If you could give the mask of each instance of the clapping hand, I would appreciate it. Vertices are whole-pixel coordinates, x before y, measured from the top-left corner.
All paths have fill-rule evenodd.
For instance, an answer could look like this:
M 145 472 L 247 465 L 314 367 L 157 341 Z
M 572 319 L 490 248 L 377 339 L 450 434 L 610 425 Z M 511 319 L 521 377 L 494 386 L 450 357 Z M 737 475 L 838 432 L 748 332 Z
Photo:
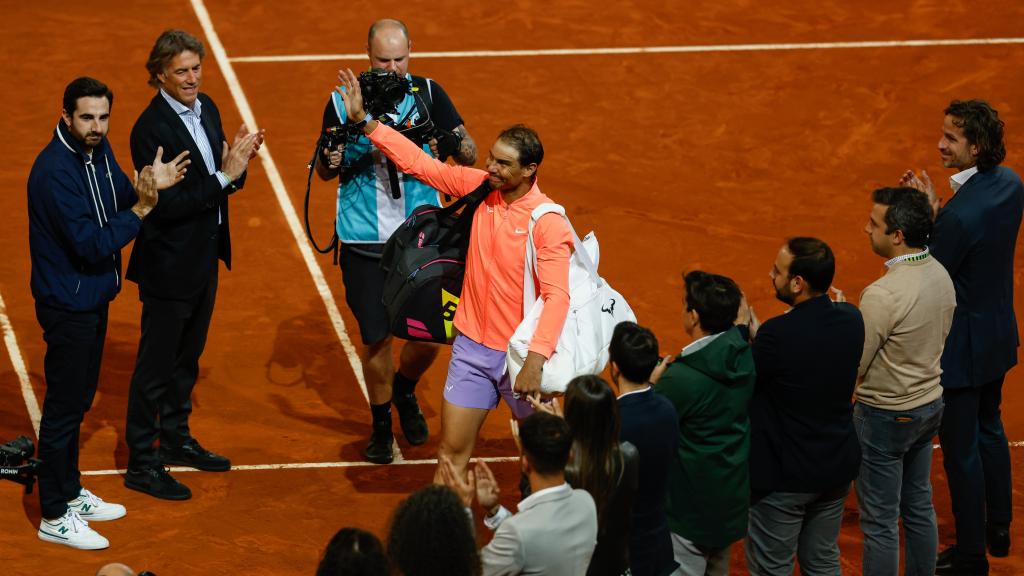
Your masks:
M 473 470 L 469 470 L 465 479 L 459 473 L 451 459 L 446 455 L 439 456 L 439 463 L 442 479 L 445 485 L 452 489 L 460 499 L 465 507 L 471 507 L 473 501 L 474 493 L 477 491 L 475 478 Z
M 942 201 L 942 197 L 937 197 L 934 185 L 930 179 L 926 171 L 922 170 L 919 178 L 912 170 L 908 170 L 900 177 L 899 185 L 916 189 L 926 195 L 932 208 L 936 214 L 941 206 Z
M 162 158 L 163 150 L 162 146 L 158 146 L 155 156 L 152 163 L 152 171 L 155 182 L 156 190 L 164 190 L 180 182 L 186 175 L 187 167 L 192 161 L 186 158 L 189 154 L 188 150 L 183 151 L 171 161 L 166 163 L 162 162 Z

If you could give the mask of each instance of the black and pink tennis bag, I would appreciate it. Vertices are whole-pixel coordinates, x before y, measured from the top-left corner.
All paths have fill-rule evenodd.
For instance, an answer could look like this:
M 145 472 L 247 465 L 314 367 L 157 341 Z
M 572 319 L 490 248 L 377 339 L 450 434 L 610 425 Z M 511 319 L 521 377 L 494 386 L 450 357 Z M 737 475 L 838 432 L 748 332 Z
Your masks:
M 479 187 L 447 207 L 423 205 L 414 209 L 412 213 L 395 231 L 386 243 L 380 264 L 386 275 L 382 297 L 382 301 L 387 310 L 391 334 L 402 339 L 443 343 L 450 343 L 454 338 L 453 320 L 461 295 L 473 216 L 477 207 L 492 190 L 486 181 Z

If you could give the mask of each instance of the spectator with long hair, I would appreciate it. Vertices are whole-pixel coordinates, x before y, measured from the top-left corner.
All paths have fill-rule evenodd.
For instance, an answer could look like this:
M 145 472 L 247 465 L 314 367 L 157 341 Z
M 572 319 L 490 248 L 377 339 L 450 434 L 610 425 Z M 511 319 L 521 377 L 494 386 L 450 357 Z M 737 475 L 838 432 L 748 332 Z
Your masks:
M 629 547 L 633 505 L 639 481 L 639 454 L 633 445 L 619 440 L 619 416 L 617 399 L 609 384 L 597 375 L 582 375 L 571 380 L 566 390 L 564 417 L 573 433 L 573 454 L 566 468 L 566 478 L 572 487 L 586 490 L 594 499 L 598 516 L 598 540 L 587 576 L 624 574 L 629 572 Z
M 394 514 L 388 538 L 387 554 L 393 570 L 403 576 L 480 576 L 481 566 L 472 526 L 462 502 L 452 489 L 439 485 L 430 485 L 415 492 L 399 504 Z

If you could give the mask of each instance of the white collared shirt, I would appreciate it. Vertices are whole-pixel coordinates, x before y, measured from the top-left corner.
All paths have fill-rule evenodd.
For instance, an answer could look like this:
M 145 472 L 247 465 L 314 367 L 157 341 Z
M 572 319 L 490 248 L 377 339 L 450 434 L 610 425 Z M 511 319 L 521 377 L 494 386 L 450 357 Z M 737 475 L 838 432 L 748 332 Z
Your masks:
M 683 348 L 680 355 L 684 356 L 695 353 L 712 342 L 715 339 L 725 333 L 725 331 L 710 335 L 705 336 L 691 343 Z
M 885 265 L 887 269 L 900 262 L 911 260 L 912 261 L 921 260 L 928 257 L 930 252 L 928 247 L 926 246 L 922 252 L 910 253 L 894 257 L 886 261 Z
M 502 522 L 513 514 L 503 506 L 499 506 L 499 511 L 490 517 L 485 516 L 484 521 L 485 526 L 491 530 L 496 530 Z M 519 508 L 521 509 L 530 502 L 537 499 L 542 495 L 554 492 L 568 490 L 572 490 L 568 483 L 564 482 L 563 484 L 547 488 L 533 493 L 519 503 Z
M 957 173 L 950 177 L 950 185 L 954 193 L 955 193 L 974 175 L 978 172 L 977 166 L 972 166 L 972 167 Z
M 622 394 L 617 397 L 617 400 L 620 400 L 625 397 L 632 395 L 643 393 L 649 391 L 653 387 L 649 384 L 641 389 L 628 392 Z

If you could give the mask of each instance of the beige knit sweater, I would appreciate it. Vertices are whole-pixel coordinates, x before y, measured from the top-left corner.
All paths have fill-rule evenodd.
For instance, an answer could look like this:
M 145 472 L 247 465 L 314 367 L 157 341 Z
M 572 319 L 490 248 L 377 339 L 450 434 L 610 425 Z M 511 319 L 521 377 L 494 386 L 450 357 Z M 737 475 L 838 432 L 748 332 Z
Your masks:
M 864 289 L 860 299 L 860 308 L 865 322 L 865 343 L 859 369 L 861 379 L 856 390 L 857 400 L 881 409 L 897 411 L 913 409 L 933 401 L 942 395 L 940 384 L 940 360 L 946 338 L 949 332 L 956 303 L 954 286 L 945 268 L 930 255 L 920 260 L 897 262 L 879 279 Z

